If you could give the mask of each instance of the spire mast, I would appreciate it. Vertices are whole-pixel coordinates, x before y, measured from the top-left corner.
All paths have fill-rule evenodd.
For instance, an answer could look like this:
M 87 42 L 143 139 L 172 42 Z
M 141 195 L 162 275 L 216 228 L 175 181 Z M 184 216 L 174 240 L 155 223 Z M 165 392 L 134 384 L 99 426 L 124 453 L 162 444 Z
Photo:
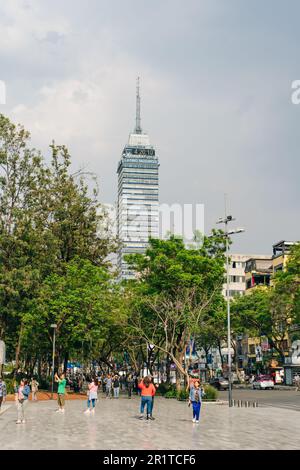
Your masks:
M 141 125 L 140 106 L 140 100 L 141 102 L 140 95 L 140 79 L 141 78 L 137 77 L 136 88 L 136 122 L 135 133 L 137 134 L 141 134 L 142 132 Z

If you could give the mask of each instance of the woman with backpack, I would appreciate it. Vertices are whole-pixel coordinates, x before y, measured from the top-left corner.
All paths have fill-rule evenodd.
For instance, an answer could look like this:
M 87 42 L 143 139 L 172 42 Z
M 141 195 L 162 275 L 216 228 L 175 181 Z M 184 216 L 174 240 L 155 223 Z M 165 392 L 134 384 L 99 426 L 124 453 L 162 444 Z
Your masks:
M 17 404 L 17 419 L 16 424 L 25 424 L 24 404 L 28 399 L 30 392 L 30 388 L 27 382 L 27 380 L 23 379 L 21 379 L 20 384 L 19 386 L 15 385 L 15 400 Z

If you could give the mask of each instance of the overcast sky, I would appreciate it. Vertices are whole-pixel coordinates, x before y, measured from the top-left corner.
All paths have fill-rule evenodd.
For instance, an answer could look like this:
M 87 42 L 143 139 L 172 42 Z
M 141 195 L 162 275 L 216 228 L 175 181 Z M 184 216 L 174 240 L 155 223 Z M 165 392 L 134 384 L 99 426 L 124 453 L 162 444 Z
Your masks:
M 236 226 L 243 226 L 246 230 L 233 245 L 233 251 L 249 253 L 270 253 L 272 244 L 282 239 L 292 240 L 299 239 L 300 159 L 300 107 L 291 103 L 291 82 L 300 78 L 299 48 L 300 40 L 300 4 L 298 0 L 286 2 L 273 0 L 62 0 L 0 0 L 0 79 L 7 83 L 7 104 L 0 106 L 0 111 L 31 131 L 33 145 L 45 152 L 52 139 L 68 146 L 76 168 L 83 166 L 99 176 L 102 201 L 110 203 L 116 200 L 117 179 L 116 170 L 122 149 L 134 125 L 136 76 L 141 76 L 142 110 L 142 126 L 149 134 L 160 158 L 160 203 L 205 203 L 205 224 L 207 232 L 224 212 L 224 193 L 228 193 L 230 210 L 237 219 Z

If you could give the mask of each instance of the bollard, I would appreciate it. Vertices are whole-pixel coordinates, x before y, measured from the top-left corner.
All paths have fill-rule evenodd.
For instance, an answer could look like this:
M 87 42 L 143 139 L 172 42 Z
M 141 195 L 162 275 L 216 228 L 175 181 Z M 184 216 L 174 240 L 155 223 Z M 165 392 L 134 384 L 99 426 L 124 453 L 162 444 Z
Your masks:
M 253 408 L 255 408 L 255 402 L 253 402 L 252 406 L 253 404 Z
M 235 407 L 236 405 L 234 398 L 232 401 L 232 406 Z
M 240 407 L 240 401 L 239 399 L 237 403 L 238 407 Z

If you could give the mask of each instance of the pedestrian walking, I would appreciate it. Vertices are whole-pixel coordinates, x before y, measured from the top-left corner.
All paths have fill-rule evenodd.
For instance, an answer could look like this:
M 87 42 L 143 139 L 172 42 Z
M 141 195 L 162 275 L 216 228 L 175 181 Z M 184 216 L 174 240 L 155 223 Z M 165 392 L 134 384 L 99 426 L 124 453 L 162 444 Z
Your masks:
M 139 382 L 138 375 L 136 375 L 134 379 L 135 389 L 137 395 L 140 395 L 141 393 L 139 386 Z
M 113 386 L 114 394 L 114 398 L 119 398 L 120 386 L 120 380 L 118 375 L 115 375 L 114 379 L 113 380 Z
M 199 423 L 202 398 L 204 395 L 204 391 L 202 387 L 200 387 L 200 382 L 195 380 L 194 385 L 194 386 L 190 388 L 189 402 L 189 406 L 192 405 L 193 413 L 193 417 L 192 422 L 197 424 Z
M 105 393 L 106 391 L 106 387 L 105 376 L 106 375 L 102 374 L 101 378 L 102 392 Z
M 127 377 L 126 382 L 127 384 L 128 398 L 131 398 L 132 396 L 132 392 L 134 385 L 134 377 L 130 373 Z
M 37 394 L 39 385 L 38 381 L 34 378 L 32 378 L 30 383 L 32 395 L 32 401 L 37 401 Z
M 106 398 L 112 398 L 112 379 L 110 374 L 108 374 L 104 381 L 105 381 L 105 388 Z
M 59 377 L 57 373 L 55 375 L 55 380 L 58 384 L 58 390 L 57 394 L 58 404 L 58 409 L 55 411 L 64 413 L 65 411 L 65 399 L 66 387 L 66 383 L 65 374 L 61 373 Z
M 0 412 L 1 410 L 2 403 L 4 403 L 6 399 L 7 391 L 6 383 L 4 381 L 0 376 Z
M 151 410 L 150 415 L 150 419 L 154 420 L 155 418 L 153 417 L 153 413 L 154 403 L 155 393 L 152 397 Z M 155 387 L 155 391 L 157 390 L 158 386 L 158 384 L 154 384 L 154 378 L 151 376 L 149 376 L 150 381 L 154 386 Z
M 146 377 L 140 381 L 138 386 L 141 393 L 140 417 L 141 421 L 144 417 L 144 410 L 146 405 L 146 416 L 147 420 L 149 419 L 154 420 L 154 419 L 152 415 L 152 404 L 153 398 L 156 392 L 156 390 L 155 386 L 151 383 L 151 379 L 148 376 Z
M 98 388 L 99 384 L 97 378 L 94 378 L 90 384 L 88 386 L 88 393 L 87 391 L 88 397 L 87 404 L 87 408 L 85 412 L 86 414 L 95 413 L 95 407 L 98 396 Z
M 300 377 L 297 372 L 294 377 L 294 382 L 296 387 L 296 391 L 300 391 Z
M 24 424 L 25 422 L 24 403 L 27 401 L 30 394 L 30 388 L 27 382 L 27 380 L 23 379 L 21 379 L 20 384 L 19 386 L 15 385 L 15 399 L 17 406 L 17 419 L 16 423 L 19 424 Z

